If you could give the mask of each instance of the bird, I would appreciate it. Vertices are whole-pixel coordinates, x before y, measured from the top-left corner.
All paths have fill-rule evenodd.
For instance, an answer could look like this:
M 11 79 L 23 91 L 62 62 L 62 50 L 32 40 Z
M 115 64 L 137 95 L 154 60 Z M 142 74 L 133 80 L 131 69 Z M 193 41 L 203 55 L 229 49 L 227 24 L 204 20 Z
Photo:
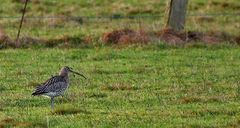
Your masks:
M 84 79 L 88 79 L 84 75 L 74 71 L 73 70 L 71 67 L 65 66 L 63 67 L 62 67 L 59 73 L 59 75 L 53 76 L 49 79 L 47 80 L 43 83 L 38 86 L 32 94 L 34 96 L 38 96 L 42 95 L 47 96 L 51 98 L 51 109 L 54 110 L 54 98 L 58 96 L 63 96 L 66 89 L 68 88 L 69 84 L 69 76 L 68 76 L 70 72 L 80 76 L 84 78 Z

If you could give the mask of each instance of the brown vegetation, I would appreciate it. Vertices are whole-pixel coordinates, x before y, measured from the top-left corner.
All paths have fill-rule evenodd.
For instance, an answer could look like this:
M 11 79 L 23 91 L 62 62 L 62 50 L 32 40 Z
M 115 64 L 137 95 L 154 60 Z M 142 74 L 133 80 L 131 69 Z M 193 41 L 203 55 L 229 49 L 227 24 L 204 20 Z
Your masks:
M 119 30 L 115 30 L 111 32 L 105 33 L 104 34 L 102 38 L 104 42 L 111 44 L 126 44 L 141 43 L 145 43 L 149 42 L 149 37 L 147 33 L 142 30 L 140 31 L 136 31 L 129 29 L 123 29 Z
M 4 42 L 9 40 L 9 38 L 6 34 L 4 30 L 1 28 L 0 29 L 0 42 Z
M 4 119 L 0 121 L 0 128 L 11 127 L 9 126 L 14 127 L 29 127 L 33 125 L 29 122 L 18 122 L 16 121 L 12 118 L 7 117 L 7 118 Z
M 150 33 L 148 33 L 142 30 L 140 31 L 136 31 L 129 29 L 113 30 L 115 31 L 109 32 L 104 34 L 102 38 L 105 43 L 112 44 L 124 44 L 143 43 L 147 43 L 153 39 L 154 38 L 156 38 L 165 42 L 171 45 L 179 45 L 184 44 L 190 42 L 202 42 L 208 44 L 215 44 L 223 42 L 238 43 L 239 45 L 239 37 L 237 37 L 231 36 L 223 32 L 216 32 L 218 31 L 206 33 L 194 31 L 178 32 L 177 32 L 172 29 L 166 28 L 155 33 L 153 37 Z
M 216 19 L 212 16 L 197 16 L 196 19 L 197 21 L 202 22 L 214 22 L 215 20 Z
M 0 44 L 1 44 L 5 46 L 9 46 L 14 47 L 15 45 L 13 40 L 8 37 L 8 36 L 2 28 L 0 28 Z
M 159 39 L 164 41 L 170 44 L 182 44 L 184 43 L 184 39 L 185 37 L 183 36 L 179 33 L 178 33 L 171 29 L 164 29 L 156 33 L 156 35 Z
M 193 31 L 189 31 L 177 32 L 172 29 L 166 28 L 156 32 L 149 32 L 142 30 L 138 30 L 138 31 L 130 29 L 125 29 L 115 30 L 111 32 L 104 33 L 102 37 L 102 41 L 107 44 L 129 45 L 130 44 L 146 44 L 152 41 L 153 42 L 157 40 L 161 40 L 170 45 L 183 45 L 187 43 L 201 42 L 207 44 L 218 44 L 223 42 L 227 42 L 231 43 L 240 44 L 240 36 L 233 36 L 228 34 L 224 32 L 214 31 L 205 33 L 201 32 Z M 85 37 L 77 36 L 72 37 L 66 36 L 61 36 L 61 37 L 45 40 L 47 39 L 40 39 L 29 37 L 22 37 L 18 40 L 21 42 L 21 47 L 29 47 L 33 45 L 42 45 L 48 47 L 61 47 L 66 48 L 80 46 L 85 46 L 93 43 L 95 38 L 91 36 L 83 36 Z M 4 31 L 4 30 L 0 28 L 0 42 L 1 48 L 11 47 L 15 47 L 15 43 L 13 39 L 9 38 L 9 37 Z
M 115 83 L 115 84 L 104 86 L 103 85 L 101 89 L 104 90 L 116 91 L 119 90 L 135 90 L 139 89 L 131 85 L 120 83 Z
M 157 33 L 157 34 L 160 38 L 161 39 L 168 43 L 172 43 L 176 44 L 176 43 L 180 44 L 190 42 L 201 42 L 209 44 L 213 44 L 220 43 L 224 40 L 219 36 L 214 33 L 213 34 L 209 33 L 204 33 L 195 31 L 179 32 L 175 32 L 174 30 L 170 29 L 165 29 Z

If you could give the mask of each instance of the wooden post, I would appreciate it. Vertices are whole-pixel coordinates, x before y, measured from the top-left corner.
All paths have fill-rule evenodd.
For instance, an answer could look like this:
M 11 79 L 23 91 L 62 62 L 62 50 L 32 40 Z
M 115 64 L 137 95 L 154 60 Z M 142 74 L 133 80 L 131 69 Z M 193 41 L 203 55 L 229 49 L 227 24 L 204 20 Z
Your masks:
M 185 24 L 185 20 L 187 7 L 188 0 L 171 0 L 169 6 L 170 4 L 169 10 L 167 23 L 167 27 L 174 29 L 175 31 L 179 31 L 184 29 Z
M 25 14 L 28 1 L 29 0 L 25 0 L 25 3 L 24 8 L 22 13 L 22 17 L 20 23 L 17 35 L 15 46 L 18 48 L 20 46 L 19 39 L 20 34 L 22 26 L 23 20 L 24 20 L 24 16 Z

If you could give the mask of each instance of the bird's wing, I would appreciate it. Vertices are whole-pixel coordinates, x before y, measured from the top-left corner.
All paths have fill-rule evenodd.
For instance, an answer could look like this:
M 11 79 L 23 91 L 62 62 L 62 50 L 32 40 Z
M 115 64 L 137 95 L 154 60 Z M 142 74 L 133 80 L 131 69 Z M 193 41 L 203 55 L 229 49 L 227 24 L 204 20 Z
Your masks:
M 64 85 L 65 82 L 66 84 L 66 80 L 61 76 L 53 76 L 53 77 L 49 79 L 40 86 L 38 86 L 33 94 L 33 95 L 37 95 L 45 93 L 52 91 L 54 91 L 54 88 L 57 89 Z
M 65 77 L 59 76 L 54 76 L 52 77 L 42 84 L 44 86 L 50 86 L 55 83 L 58 82 L 65 82 L 67 81 L 63 78 Z
M 66 87 L 66 82 L 58 81 L 60 82 L 56 82 L 52 84 L 49 86 L 48 86 L 44 89 L 44 93 L 51 92 L 59 92 L 65 89 L 66 89 L 67 85 Z

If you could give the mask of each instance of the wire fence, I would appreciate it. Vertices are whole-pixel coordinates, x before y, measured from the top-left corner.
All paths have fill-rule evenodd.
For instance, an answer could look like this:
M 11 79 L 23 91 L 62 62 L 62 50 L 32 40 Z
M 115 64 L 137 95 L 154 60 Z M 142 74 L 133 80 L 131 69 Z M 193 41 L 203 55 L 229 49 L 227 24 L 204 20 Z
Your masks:
M 149 19 L 156 18 L 160 18 L 164 17 L 163 13 L 162 15 L 144 15 L 128 16 L 119 15 L 105 16 L 26 16 L 25 19 L 76 19 L 80 18 L 89 19 L 121 19 L 139 19 L 151 18 Z M 187 14 L 188 17 L 192 17 L 205 16 L 211 16 L 215 17 L 226 16 L 240 16 L 240 12 L 238 13 L 206 13 L 208 14 L 202 13 L 191 13 Z M 20 16 L 0 16 L 0 19 L 19 19 L 22 17 Z
M 20 36 L 28 36 L 42 38 L 55 38 L 56 36 L 67 35 L 99 35 L 107 31 L 110 31 L 115 29 L 128 28 L 138 29 L 140 25 L 151 30 L 156 31 L 163 28 L 165 15 L 164 14 L 154 15 L 139 15 L 129 16 L 120 15 L 116 15 L 106 16 L 26 16 L 24 19 L 23 29 Z M 218 26 L 218 29 L 222 31 L 227 31 L 231 32 L 233 28 L 236 32 L 240 32 L 237 30 L 240 26 L 237 22 L 240 18 L 240 13 L 235 13 L 190 13 L 187 14 L 188 21 L 186 26 L 192 29 L 205 29 L 216 29 L 216 25 L 217 23 L 229 25 L 227 29 L 225 26 Z M 0 24 L 2 28 L 4 28 L 11 37 L 16 37 L 18 27 L 20 22 L 21 16 L 0 16 Z M 198 22 L 190 19 L 195 19 L 197 18 L 202 18 L 207 22 Z M 216 19 L 224 19 L 222 20 L 214 20 Z
M 31 0 L 31 2 L 27 0 L 15 0 L 13 1 L 3 0 L 0 9 L 0 27 L 3 28 L 10 37 L 16 37 L 20 22 L 23 5 L 29 3 L 23 23 L 21 34 L 21 36 L 27 36 L 43 38 L 53 38 L 57 36 L 68 35 L 72 36 L 77 35 L 100 35 L 105 32 L 123 28 L 138 29 L 146 29 L 152 31 L 158 31 L 164 28 L 166 20 L 166 12 L 168 0 L 154 1 L 142 1 L 138 0 L 129 2 L 123 1 L 94 1 L 74 0 L 70 1 L 44 0 Z M 207 1 L 201 2 L 197 0 L 193 0 L 189 5 L 187 17 L 186 29 L 193 29 L 202 31 L 217 30 L 235 33 L 240 32 L 240 13 L 238 10 L 239 6 L 237 2 L 211 1 Z M 220 10 L 224 12 L 214 11 L 216 9 Z M 68 16 L 73 15 L 75 16 Z

